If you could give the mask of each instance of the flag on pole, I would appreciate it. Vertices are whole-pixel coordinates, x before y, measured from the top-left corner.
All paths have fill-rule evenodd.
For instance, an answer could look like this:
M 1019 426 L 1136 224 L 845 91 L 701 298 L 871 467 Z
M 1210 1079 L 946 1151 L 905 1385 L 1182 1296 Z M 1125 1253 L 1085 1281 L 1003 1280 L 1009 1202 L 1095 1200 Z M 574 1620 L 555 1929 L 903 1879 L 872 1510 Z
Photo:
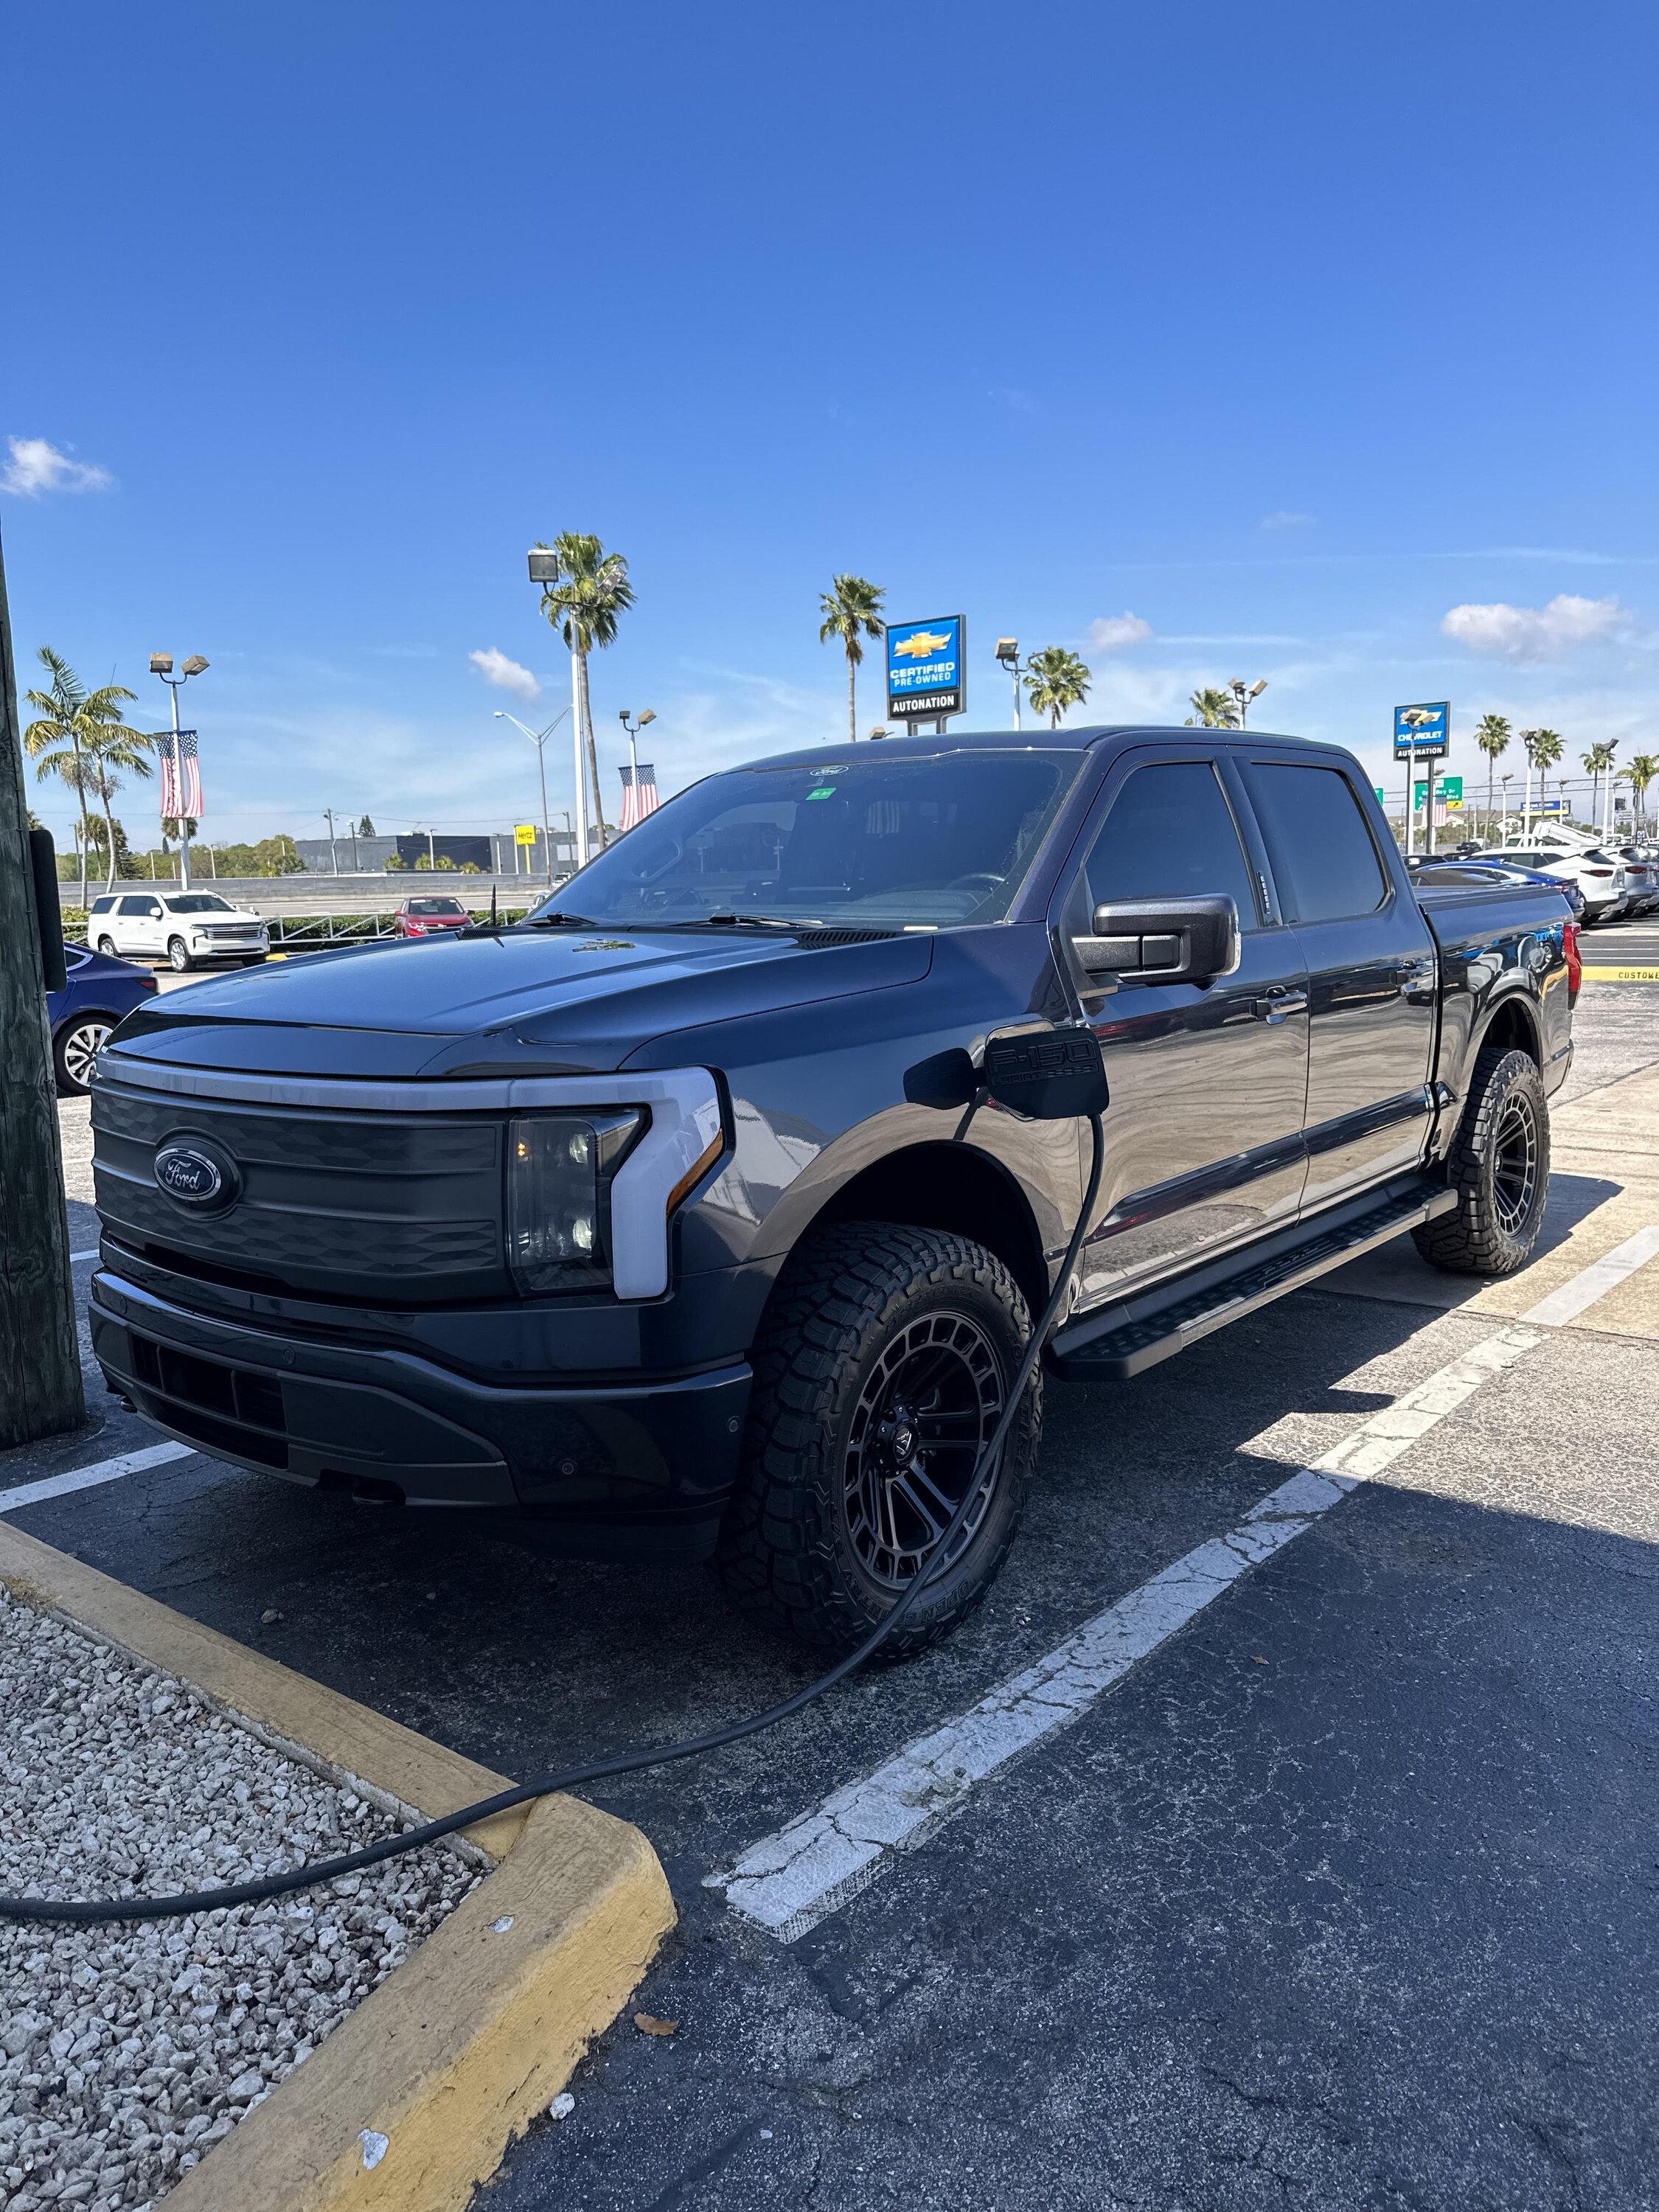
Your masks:
M 160 811 L 163 817 L 200 818 L 204 811 L 199 768 L 198 734 L 193 729 L 158 734 L 161 769 Z
M 623 795 L 620 827 L 624 831 L 635 825 L 647 814 L 656 809 L 659 803 L 653 763 L 639 763 L 636 785 L 634 769 L 626 766 L 620 769 Z

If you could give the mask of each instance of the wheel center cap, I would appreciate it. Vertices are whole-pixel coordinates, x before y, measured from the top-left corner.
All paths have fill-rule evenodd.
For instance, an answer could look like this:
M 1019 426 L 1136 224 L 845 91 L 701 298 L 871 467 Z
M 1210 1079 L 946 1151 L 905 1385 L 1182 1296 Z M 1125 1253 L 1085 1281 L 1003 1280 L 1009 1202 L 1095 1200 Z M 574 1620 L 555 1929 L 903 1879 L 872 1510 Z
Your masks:
M 894 1432 L 891 1441 L 891 1448 L 897 1459 L 907 1460 L 915 1453 L 916 1440 L 914 1430 L 907 1425 L 900 1425 Z

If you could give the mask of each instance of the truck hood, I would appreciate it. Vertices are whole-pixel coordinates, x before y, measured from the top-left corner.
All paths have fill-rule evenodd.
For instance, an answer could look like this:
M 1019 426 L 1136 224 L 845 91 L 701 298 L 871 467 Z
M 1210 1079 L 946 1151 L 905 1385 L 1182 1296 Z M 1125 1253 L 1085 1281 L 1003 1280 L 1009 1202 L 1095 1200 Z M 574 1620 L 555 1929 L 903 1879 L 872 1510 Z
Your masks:
M 642 1046 L 672 1031 L 922 980 L 930 967 L 933 939 L 927 933 L 834 946 L 805 946 L 783 933 L 562 930 L 430 938 L 309 955 L 191 986 L 150 1002 L 120 1026 L 119 1048 L 137 1056 L 219 1069 L 381 1077 L 611 1071 Z

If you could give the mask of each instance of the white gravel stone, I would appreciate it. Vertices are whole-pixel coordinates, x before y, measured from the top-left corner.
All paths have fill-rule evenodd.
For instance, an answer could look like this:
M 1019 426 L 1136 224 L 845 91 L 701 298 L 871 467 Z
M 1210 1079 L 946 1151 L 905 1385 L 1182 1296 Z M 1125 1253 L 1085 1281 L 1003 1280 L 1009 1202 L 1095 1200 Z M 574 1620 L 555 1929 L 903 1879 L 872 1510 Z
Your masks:
M 78 1929 L 0 1922 L 0 2206 L 13 2212 L 74 2204 L 94 2212 L 143 2212 L 277 2085 L 464 1896 L 479 1877 L 460 1856 L 440 1844 L 319 1888 L 233 1911 L 161 1922 Z M 231 1884 L 309 1859 L 349 1852 L 398 1830 L 398 1820 L 267 1745 L 198 1694 L 0 1593 L 0 1891 L 45 1897 L 132 1896 Z

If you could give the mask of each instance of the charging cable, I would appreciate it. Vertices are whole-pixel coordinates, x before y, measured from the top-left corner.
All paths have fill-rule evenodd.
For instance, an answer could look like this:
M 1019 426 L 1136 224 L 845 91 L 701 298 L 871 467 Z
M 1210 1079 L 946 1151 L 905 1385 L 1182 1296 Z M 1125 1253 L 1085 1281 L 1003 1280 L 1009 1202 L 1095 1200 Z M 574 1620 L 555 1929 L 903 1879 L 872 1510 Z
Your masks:
M 945 1568 L 951 1544 L 968 1518 L 986 1470 L 995 1466 L 1042 1352 L 1065 1307 L 1101 1182 L 1104 1150 L 1101 1111 L 1091 1111 L 1091 1159 L 1083 1204 L 1054 1288 L 1032 1331 L 995 1427 L 975 1461 L 971 1477 L 933 1549 L 933 1566 L 918 1571 L 885 1617 L 851 1653 L 802 1690 L 754 1715 L 697 1736 L 621 1753 L 532 1779 L 355 1852 L 308 1863 L 248 1882 L 169 1896 L 70 1900 L 0 1895 L 0 1920 L 86 1925 L 155 1920 L 226 1910 L 311 1887 L 392 1860 L 492 1816 L 553 1794 L 722 1749 L 789 1720 L 863 1666 L 906 1620 L 922 1591 Z

